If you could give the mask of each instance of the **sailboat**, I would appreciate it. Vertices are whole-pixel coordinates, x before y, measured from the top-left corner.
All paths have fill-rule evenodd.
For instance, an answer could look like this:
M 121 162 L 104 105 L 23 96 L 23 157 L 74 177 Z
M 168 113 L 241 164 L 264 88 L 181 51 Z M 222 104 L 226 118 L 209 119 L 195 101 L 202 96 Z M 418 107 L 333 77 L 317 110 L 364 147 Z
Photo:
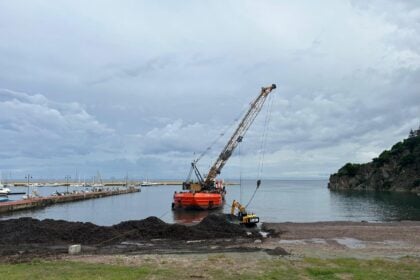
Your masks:
M 3 185 L 4 184 L 0 183 L 0 202 L 4 202 L 9 200 L 8 198 L 8 194 L 12 193 L 11 192 L 11 190 Z
M 104 185 L 102 181 L 101 175 L 100 174 L 98 170 L 97 175 L 98 176 L 95 176 L 94 176 L 92 185 L 90 186 L 93 187 L 100 188 L 104 187 Z M 95 182 L 95 177 L 96 177 L 96 178 L 98 182 Z
M 3 184 L 0 183 L 0 195 L 7 195 L 11 193 L 11 190 L 3 185 Z
M 152 186 L 159 185 L 158 183 L 149 181 L 147 178 L 145 182 L 144 180 L 140 185 L 141 186 Z

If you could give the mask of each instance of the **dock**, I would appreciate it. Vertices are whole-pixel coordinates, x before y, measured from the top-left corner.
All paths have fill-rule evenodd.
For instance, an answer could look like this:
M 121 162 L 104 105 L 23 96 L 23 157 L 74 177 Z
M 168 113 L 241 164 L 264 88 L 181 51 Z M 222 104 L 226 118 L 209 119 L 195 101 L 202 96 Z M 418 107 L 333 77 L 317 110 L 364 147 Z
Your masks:
M 52 187 L 68 187 L 66 186 L 72 187 L 76 185 L 80 186 L 80 183 L 75 181 L 71 182 L 56 181 L 52 182 L 40 181 L 31 182 L 30 187 L 47 187 L 45 186 Z M 118 187 L 137 186 L 141 186 L 145 181 L 132 180 L 127 183 L 126 181 L 108 181 L 102 182 L 103 187 Z M 170 180 L 154 180 L 147 183 L 152 183 L 153 186 L 172 186 L 176 185 L 181 187 L 184 181 Z M 10 182 L 10 187 L 27 187 L 29 183 L 20 181 Z M 236 185 L 240 184 L 236 182 L 227 182 L 227 181 L 223 183 L 225 186 Z M 82 187 L 91 187 L 88 182 L 87 185 Z
M 131 187 L 130 188 L 119 190 L 102 191 L 81 193 L 75 194 L 70 194 L 61 196 L 57 196 L 37 197 L 15 201 L 11 201 L 5 202 L 0 203 L 0 214 L 5 213 L 17 211 L 37 208 L 41 208 L 56 204 L 63 203 L 92 199 L 125 194 L 133 193 L 141 191 L 137 188 Z

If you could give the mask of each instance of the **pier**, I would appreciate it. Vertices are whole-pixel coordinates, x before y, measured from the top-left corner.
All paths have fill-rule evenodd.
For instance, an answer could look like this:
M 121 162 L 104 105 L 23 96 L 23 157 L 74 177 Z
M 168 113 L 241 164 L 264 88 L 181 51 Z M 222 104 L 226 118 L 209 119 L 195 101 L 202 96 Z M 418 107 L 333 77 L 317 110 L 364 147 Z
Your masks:
M 70 182 L 56 181 L 52 182 L 40 181 L 32 181 L 29 185 L 32 187 L 42 187 L 47 186 L 51 187 L 68 186 L 72 186 L 76 185 L 80 186 L 81 183 L 76 181 Z M 105 181 L 101 183 L 104 187 L 123 186 L 121 187 L 128 186 L 140 186 L 144 181 L 133 180 L 128 182 L 124 181 Z M 165 181 L 159 180 L 150 182 L 157 186 L 176 185 L 182 185 L 183 182 L 174 180 L 172 181 Z M 10 186 L 15 187 L 27 187 L 29 183 L 21 181 L 16 181 L 14 182 L 10 182 Z M 92 183 L 82 183 L 84 187 L 90 187 Z
M 64 195 L 62 196 L 58 196 L 36 197 L 22 200 L 5 202 L 0 203 L 0 214 L 22 210 L 25 210 L 37 208 L 41 208 L 56 204 L 62 203 L 73 202 L 83 200 L 99 198 L 110 196 L 126 194 L 138 192 L 141 191 L 137 188 L 131 187 L 126 189 L 120 190 L 102 191 L 82 193 Z

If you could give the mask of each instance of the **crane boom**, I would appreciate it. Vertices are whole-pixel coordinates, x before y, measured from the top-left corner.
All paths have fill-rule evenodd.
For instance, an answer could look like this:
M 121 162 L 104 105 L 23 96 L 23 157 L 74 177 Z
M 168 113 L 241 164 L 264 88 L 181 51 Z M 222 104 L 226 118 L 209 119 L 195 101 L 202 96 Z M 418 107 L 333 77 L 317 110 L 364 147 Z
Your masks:
M 221 170 L 233 153 L 235 149 L 242 140 L 245 134 L 261 110 L 264 103 L 266 99 L 270 92 L 276 88 L 276 84 L 271 84 L 273 85 L 267 87 L 263 87 L 258 97 L 252 102 L 250 107 L 228 142 L 213 165 L 210 169 L 204 183 L 204 186 L 211 186 L 217 175 L 220 174 Z

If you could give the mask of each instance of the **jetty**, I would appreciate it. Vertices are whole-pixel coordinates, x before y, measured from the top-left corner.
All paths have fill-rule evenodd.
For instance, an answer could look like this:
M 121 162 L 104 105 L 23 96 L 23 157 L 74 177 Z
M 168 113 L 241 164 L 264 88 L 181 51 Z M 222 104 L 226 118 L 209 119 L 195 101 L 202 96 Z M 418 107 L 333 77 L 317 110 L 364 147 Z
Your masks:
M 91 184 L 86 182 L 82 183 L 75 181 L 70 182 L 56 181 L 34 181 L 29 184 L 30 187 L 37 187 L 41 188 L 46 187 L 67 187 L 65 186 L 74 187 L 89 187 L 93 186 Z M 104 181 L 100 184 L 104 187 L 123 187 L 142 186 L 146 181 L 133 180 L 128 182 L 126 181 Z M 154 180 L 146 182 L 151 184 L 151 186 L 167 186 L 182 185 L 184 181 L 170 180 Z M 28 183 L 21 181 L 16 181 L 14 182 L 10 182 L 9 185 L 11 187 L 28 187 Z M 229 182 L 227 181 L 223 184 L 227 186 L 232 185 L 240 185 L 236 182 Z
M 134 187 L 130 187 L 126 189 L 114 190 L 103 190 L 99 191 L 69 194 L 58 196 L 35 197 L 16 201 L 12 201 L 4 202 L 0 203 L 0 214 L 5 213 L 17 211 L 37 208 L 41 208 L 56 204 L 63 203 L 79 201 L 83 200 L 100 198 L 105 197 L 117 195 L 128 194 L 138 192 L 141 190 Z

